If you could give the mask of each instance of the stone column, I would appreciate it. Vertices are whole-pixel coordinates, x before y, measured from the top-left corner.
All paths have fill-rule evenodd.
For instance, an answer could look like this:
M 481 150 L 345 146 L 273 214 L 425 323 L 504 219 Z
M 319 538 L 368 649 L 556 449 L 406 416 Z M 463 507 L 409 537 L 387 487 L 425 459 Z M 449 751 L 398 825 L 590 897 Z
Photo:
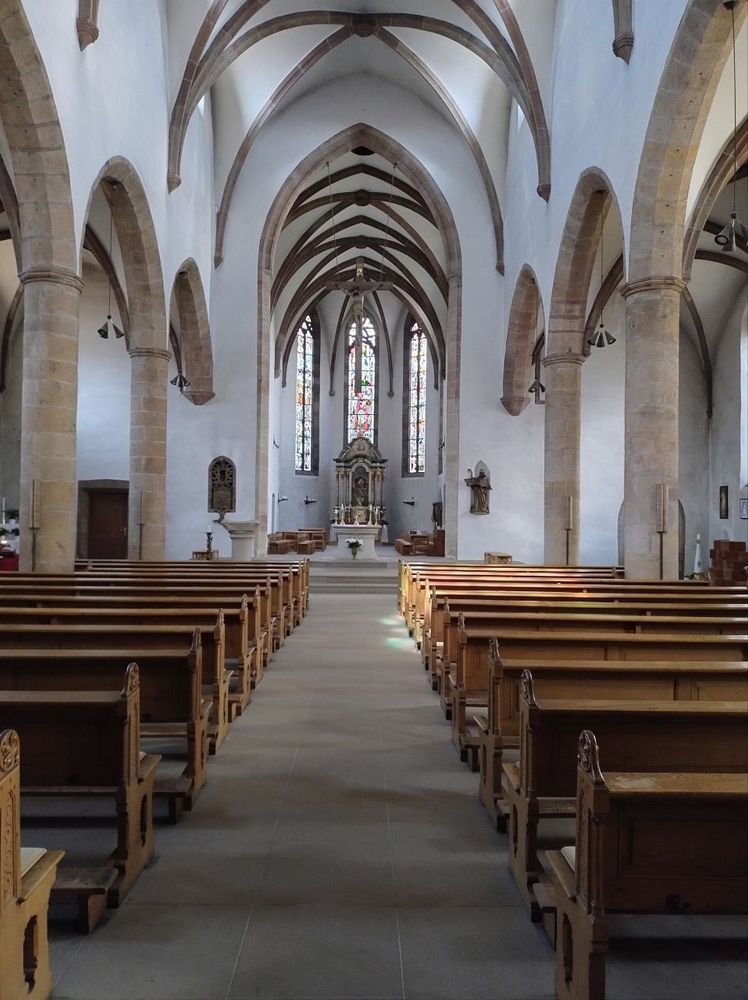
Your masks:
M 130 559 L 159 560 L 164 558 L 165 536 L 166 428 L 167 405 L 166 398 L 169 352 L 158 348 L 135 347 L 130 349 L 131 365 L 131 415 L 128 555 Z
M 458 551 L 459 506 L 460 499 L 459 490 L 462 483 L 460 472 L 460 404 L 461 385 L 462 281 L 461 275 L 452 274 L 449 278 L 448 310 L 446 329 L 447 360 L 446 367 L 446 428 L 444 458 L 444 506 L 445 556 L 450 559 L 457 559 Z
M 30 269 L 21 273 L 20 278 L 24 288 L 23 365 L 20 476 L 20 566 L 23 571 L 33 570 L 49 573 L 64 573 L 73 571 L 76 546 L 77 519 L 76 436 L 79 301 L 83 283 L 76 273 L 63 267 L 52 270 Z M 31 510 L 33 494 L 36 511 Z
M 625 477 L 624 488 L 624 558 L 627 578 L 658 579 L 660 575 L 660 539 L 657 533 L 657 503 L 658 483 L 667 485 L 666 522 L 667 531 L 663 536 L 663 579 L 678 579 L 678 460 L 679 332 L 680 296 L 686 284 L 679 277 L 655 277 L 629 282 L 621 289 L 626 301 Z
M 581 407 L 581 375 L 584 356 L 569 352 L 547 356 L 543 361 L 546 391 L 545 398 L 545 472 L 544 555 L 545 563 L 551 565 L 565 565 L 567 561 L 567 527 L 571 524 L 572 529 L 568 536 L 568 565 L 577 565 L 579 560 L 579 530 Z M 571 521 L 569 520 L 571 497 Z

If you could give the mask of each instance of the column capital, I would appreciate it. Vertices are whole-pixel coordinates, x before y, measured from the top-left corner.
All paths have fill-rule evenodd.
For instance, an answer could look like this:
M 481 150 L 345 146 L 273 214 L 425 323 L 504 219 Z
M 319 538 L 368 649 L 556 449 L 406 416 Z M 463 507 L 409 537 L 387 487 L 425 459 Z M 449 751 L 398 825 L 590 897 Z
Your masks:
M 674 291 L 681 295 L 688 285 L 681 277 L 671 276 L 659 276 L 655 275 L 625 283 L 619 291 L 624 298 L 653 291 Z
M 543 367 L 547 367 L 564 364 L 575 365 L 581 366 L 586 361 L 586 355 L 568 352 L 566 353 L 558 353 L 549 355 L 543 358 L 541 363 Z
M 167 350 L 157 348 L 145 347 L 134 347 L 129 349 L 128 353 L 131 358 L 140 357 L 149 357 L 160 358 L 169 361 L 171 358 L 171 353 Z
M 75 289 L 80 292 L 84 287 L 84 282 L 74 270 L 63 267 L 53 268 L 32 268 L 24 269 L 19 275 L 19 279 L 22 285 L 33 283 L 49 283 L 66 285 Z

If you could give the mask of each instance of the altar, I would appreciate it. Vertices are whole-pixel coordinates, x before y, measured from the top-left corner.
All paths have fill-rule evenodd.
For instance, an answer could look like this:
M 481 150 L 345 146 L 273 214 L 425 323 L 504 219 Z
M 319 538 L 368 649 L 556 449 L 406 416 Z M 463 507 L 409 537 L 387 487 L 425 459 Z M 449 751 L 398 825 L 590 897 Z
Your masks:
M 362 435 L 351 441 L 336 458 L 337 501 L 333 514 L 331 537 L 341 536 L 334 529 L 340 525 L 348 528 L 373 526 L 377 531 L 373 535 L 379 540 L 385 519 L 386 509 L 383 502 L 386 468 L 387 462 L 373 443 Z M 351 533 L 346 537 L 355 537 Z
M 347 543 L 347 539 L 357 539 L 362 543 L 357 552 L 357 559 L 377 559 L 375 544 L 379 537 L 382 528 L 378 525 L 360 525 L 332 524 L 331 529 L 333 535 L 337 540 L 336 558 L 352 561 L 353 557 Z

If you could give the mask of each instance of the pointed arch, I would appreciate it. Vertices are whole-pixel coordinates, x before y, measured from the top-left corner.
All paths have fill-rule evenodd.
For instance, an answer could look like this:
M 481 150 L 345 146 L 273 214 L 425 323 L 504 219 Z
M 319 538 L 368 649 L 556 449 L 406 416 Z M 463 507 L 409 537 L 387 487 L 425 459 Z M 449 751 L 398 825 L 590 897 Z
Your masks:
M 547 322 L 546 349 L 547 356 L 570 354 L 582 357 L 586 355 L 585 332 L 587 316 L 587 305 L 593 269 L 599 246 L 601 229 L 611 208 L 617 213 L 618 227 L 622 233 L 621 214 L 609 180 L 603 172 L 596 168 L 589 168 L 581 174 L 570 203 L 559 249 Z
M 462 259 L 460 239 L 452 212 L 444 195 L 422 163 L 408 150 L 390 136 L 369 125 L 358 122 L 326 140 L 301 161 L 282 184 L 269 210 L 260 240 L 258 259 L 258 313 L 257 364 L 258 374 L 256 448 L 255 517 L 259 523 L 259 547 L 264 546 L 268 523 L 268 468 L 271 365 L 274 353 L 271 341 L 271 299 L 274 263 L 279 240 L 288 215 L 304 187 L 305 180 L 323 165 L 360 146 L 365 146 L 392 162 L 396 162 L 405 178 L 420 191 L 437 223 L 445 254 L 445 269 L 449 286 L 445 340 L 447 360 L 445 367 L 447 380 L 446 449 L 446 504 L 447 555 L 454 558 L 457 552 L 460 370 L 461 315 L 462 311 Z
M 100 187 L 109 204 L 121 253 L 128 303 L 131 332 L 130 349 L 139 348 L 166 350 L 167 343 L 167 317 L 162 266 L 155 227 L 143 184 L 134 166 L 125 158 L 117 156 L 107 161 L 93 183 L 85 216 L 88 221 L 93 194 Z
M 190 384 L 183 392 L 183 396 L 199 407 L 214 397 L 212 345 L 208 312 L 202 280 L 194 258 L 188 258 L 179 268 L 174 280 L 171 299 L 178 322 L 178 334 L 182 371 Z
M 524 265 L 521 269 L 515 285 L 509 317 L 504 361 L 502 405 L 511 416 L 518 416 L 531 400 L 527 388 L 539 323 L 545 326 L 544 309 L 536 275 L 530 265 Z
M 634 192 L 628 275 L 631 284 L 654 277 L 681 279 L 686 207 L 692 171 L 713 97 L 730 51 L 732 28 L 731 15 L 721 0 L 690 0 L 679 25 L 660 82 L 647 129 Z M 748 4 L 741 3 L 734 10 L 736 32 L 740 29 L 748 14 Z

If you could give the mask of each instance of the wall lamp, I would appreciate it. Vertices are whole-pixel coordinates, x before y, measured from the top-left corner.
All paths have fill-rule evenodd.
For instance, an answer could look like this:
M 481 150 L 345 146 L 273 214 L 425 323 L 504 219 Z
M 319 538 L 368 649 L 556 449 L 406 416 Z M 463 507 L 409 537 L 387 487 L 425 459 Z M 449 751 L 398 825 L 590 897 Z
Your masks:
M 403 504 L 413 507 L 414 507 L 416 502 L 414 498 L 412 496 L 410 500 L 402 500 Z
M 317 500 L 316 499 L 305 496 L 304 501 L 303 501 L 305 505 L 313 504 L 317 502 Z
M 277 498 L 277 503 L 279 503 L 288 501 L 288 497 L 286 496 L 281 496 Z

